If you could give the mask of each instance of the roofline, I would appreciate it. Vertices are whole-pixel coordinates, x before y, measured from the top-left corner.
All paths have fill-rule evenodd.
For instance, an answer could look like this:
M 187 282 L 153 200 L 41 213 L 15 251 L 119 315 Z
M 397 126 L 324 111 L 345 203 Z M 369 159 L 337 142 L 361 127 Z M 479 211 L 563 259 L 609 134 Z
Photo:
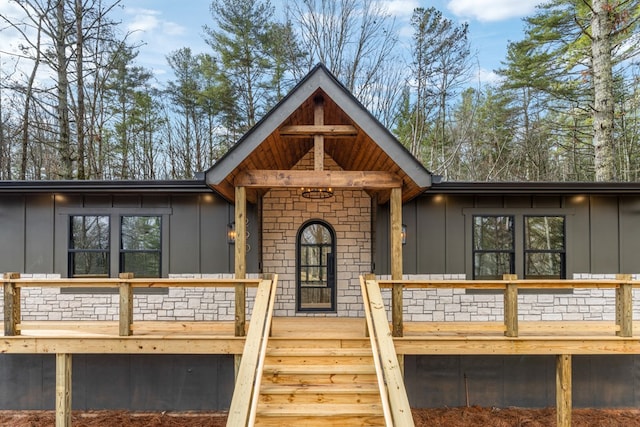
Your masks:
M 99 180 L 58 180 L 36 181 L 0 181 L 0 194 L 41 193 L 61 192 L 68 193 L 185 193 L 205 193 L 214 192 L 204 180 L 117 180 L 113 181 Z M 640 182 L 443 182 L 437 183 L 433 182 L 431 187 L 425 190 L 422 194 L 508 195 L 551 195 L 574 194 L 598 194 L 605 195 L 628 194 L 640 195 Z
M 640 194 L 640 182 L 443 182 L 439 183 L 433 183 L 431 188 L 427 189 L 423 194 L 457 194 L 480 195 L 551 195 L 574 194 L 600 194 L 604 195 L 627 194 Z
M 131 180 L 117 180 L 113 181 L 97 180 L 49 180 L 47 181 L 0 181 L 0 194 L 37 193 L 49 193 L 53 192 L 70 193 L 164 193 L 195 193 L 212 192 L 211 188 L 207 186 L 203 180 L 145 180 L 141 181 Z
M 213 165 L 205 173 L 205 179 L 208 185 L 212 186 L 219 185 L 223 180 L 255 147 L 249 148 L 242 144 L 246 141 L 252 142 L 254 138 L 260 139 L 263 126 L 273 126 L 272 131 L 297 108 L 299 104 L 291 105 L 299 98 L 310 96 L 319 89 L 326 93 L 340 108 L 344 109 L 345 103 L 350 101 L 357 109 L 348 113 L 353 121 L 361 127 L 363 122 L 368 122 L 373 124 L 372 128 L 378 135 L 394 142 L 389 146 L 379 146 L 384 152 L 397 162 L 397 155 L 403 156 L 407 164 L 399 165 L 407 175 L 411 179 L 421 188 L 428 188 L 431 184 L 431 172 L 424 167 L 397 139 L 372 113 L 365 108 L 362 104 L 329 70 L 324 64 L 320 63 L 312 68 L 307 75 L 292 88 L 288 93 L 249 130 Z M 370 135 L 374 140 L 378 140 L 374 135 Z M 317 85 L 309 86 L 316 81 Z

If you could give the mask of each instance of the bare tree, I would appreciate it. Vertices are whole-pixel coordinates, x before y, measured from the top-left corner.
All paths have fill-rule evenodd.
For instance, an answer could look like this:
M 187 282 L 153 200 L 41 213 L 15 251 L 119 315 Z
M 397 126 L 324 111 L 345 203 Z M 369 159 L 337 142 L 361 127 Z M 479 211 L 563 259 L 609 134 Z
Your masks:
M 403 137 L 409 140 L 408 146 L 418 159 L 428 162 L 428 166 L 447 176 L 449 164 L 458 156 L 458 146 L 454 145 L 450 148 L 446 129 L 450 101 L 456 97 L 457 93 L 469 79 L 471 68 L 467 24 L 456 25 L 453 21 L 444 17 L 441 12 L 434 8 L 420 8 L 413 10 L 412 23 L 414 30 L 411 75 L 410 81 L 413 82 L 414 96 L 410 98 L 415 105 L 406 111 L 410 116 L 403 119 L 411 123 L 410 131 Z
M 301 50 L 307 54 L 305 69 L 296 71 L 300 77 L 318 62 L 323 63 L 366 107 L 371 109 L 377 117 L 381 117 L 385 111 L 379 109 L 393 104 L 392 100 L 397 99 L 397 93 L 402 81 L 398 72 L 390 72 L 390 64 L 395 64 L 398 71 L 400 61 L 394 50 L 397 44 L 397 35 L 394 21 L 385 8 L 383 2 L 372 0 L 304 0 L 288 2 L 286 8 L 300 34 Z M 391 83 L 390 78 L 397 78 Z M 385 89 L 392 89 L 388 93 Z

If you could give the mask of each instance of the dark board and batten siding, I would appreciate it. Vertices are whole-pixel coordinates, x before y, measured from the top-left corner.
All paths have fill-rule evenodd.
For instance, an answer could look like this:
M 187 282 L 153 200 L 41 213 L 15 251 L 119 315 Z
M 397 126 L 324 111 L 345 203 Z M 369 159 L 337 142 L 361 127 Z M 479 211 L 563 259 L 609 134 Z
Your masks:
M 473 213 L 523 214 L 529 212 L 567 214 L 566 246 L 567 278 L 576 273 L 607 274 L 622 273 L 640 273 L 640 197 L 628 195 L 500 195 L 424 194 L 403 206 L 403 223 L 407 225 L 407 242 L 403 249 L 404 274 L 464 274 L 471 279 L 471 223 L 468 217 Z M 503 407 L 513 406 L 532 407 L 553 407 L 555 403 L 555 360 L 553 356 L 453 356 L 405 356 L 405 378 L 411 405 L 415 407 L 465 406 L 466 402 L 465 377 L 471 405 Z M 622 356 L 573 356 L 573 407 L 636 407 L 640 405 L 640 355 Z M 378 208 L 376 255 L 376 274 L 388 274 L 388 206 Z
M 233 248 L 226 241 L 226 227 L 233 215 L 233 206 L 206 189 L 203 193 L 171 194 L 89 194 L 40 192 L 22 195 L 2 194 L 0 199 L 0 270 L 37 274 L 54 273 L 66 278 L 68 266 L 67 262 L 69 215 L 78 214 L 158 214 L 163 216 L 163 274 L 198 273 L 228 273 L 233 271 Z M 73 356 L 74 409 L 187 410 L 228 410 L 233 388 L 233 356 L 224 355 L 78 355 Z M 55 401 L 55 357 L 43 355 L 0 355 L 0 409 L 52 409 Z M 247 259 L 252 267 L 257 266 L 257 250 Z
M 520 195 L 424 194 L 403 206 L 403 221 L 408 227 L 407 243 L 404 249 L 404 274 L 465 274 L 470 278 L 470 212 L 526 212 L 530 210 L 567 213 L 567 273 L 640 273 L 640 197 L 629 195 Z M 210 192 L 199 193 L 145 194 L 68 194 L 45 192 L 26 194 L 2 194 L 0 201 L 0 270 L 67 275 L 68 215 L 74 212 L 162 212 L 168 219 L 163 228 L 168 260 L 165 266 L 167 273 L 216 273 L 233 271 L 233 247 L 226 243 L 226 224 L 233 220 L 233 206 Z M 75 355 L 74 360 L 74 409 L 116 408 L 142 410 L 205 410 L 228 409 L 233 383 L 233 358 L 229 356 L 114 355 Z M 454 356 L 405 356 L 407 386 L 413 406 L 457 406 L 465 404 L 465 374 L 472 404 L 491 406 L 554 406 L 555 363 L 552 357 Z M 640 356 L 575 356 L 574 361 L 574 406 L 579 407 L 627 407 L 640 405 Z M 0 363 L 0 405 L 1 409 L 51 409 L 54 401 L 54 356 L 22 355 L 1 355 Z M 388 206 L 381 206 L 376 209 L 375 268 L 377 274 L 388 274 L 389 222 Z M 258 231 L 255 211 L 250 211 L 248 271 L 258 271 Z
M 185 411 L 194 410 L 198 411 L 227 410 L 230 404 L 234 381 L 233 356 L 227 355 L 89 355 L 75 354 L 73 358 L 73 410 L 106 409 L 110 410 L 161 411 L 166 410 Z M 3 385 L 0 389 L 0 408 L 8 410 L 53 410 L 55 401 L 55 355 L 0 355 L 0 376 Z
M 500 408 L 513 406 L 536 408 L 555 407 L 555 356 L 405 356 L 405 379 L 411 407 L 454 407 L 466 405 L 468 388 L 469 405 Z M 573 356 L 573 378 L 572 398 L 574 408 L 627 408 L 640 406 L 640 356 L 632 355 L 610 356 Z
M 128 195 L 106 194 L 93 195 L 40 193 L 23 195 L 2 195 L 0 203 L 0 241 L 4 242 L 0 247 L 0 270 L 34 274 L 56 273 L 68 277 L 68 252 L 69 215 L 89 214 L 116 215 L 122 214 L 147 215 L 163 215 L 163 275 L 190 273 L 233 273 L 233 247 L 227 243 L 226 235 L 227 225 L 233 218 L 233 206 L 211 192 L 199 194 L 150 194 Z M 258 248 L 258 232 L 250 228 L 256 226 L 255 209 L 249 209 L 250 229 L 249 245 L 253 248 Z M 251 271 L 258 271 L 258 250 L 249 251 L 247 262 Z M 117 259 L 112 259 L 112 272 L 117 270 Z
M 566 215 L 566 269 L 568 279 L 575 273 L 608 274 L 623 273 L 640 273 L 640 198 L 633 196 L 586 195 L 530 196 L 487 196 L 424 194 L 403 206 L 403 223 L 407 225 L 407 241 L 403 251 L 403 274 L 464 274 L 471 280 L 471 215 L 476 214 L 515 214 L 524 215 L 528 213 Z M 377 217 L 375 270 L 377 274 L 389 274 L 388 243 L 388 206 L 380 206 L 377 211 Z

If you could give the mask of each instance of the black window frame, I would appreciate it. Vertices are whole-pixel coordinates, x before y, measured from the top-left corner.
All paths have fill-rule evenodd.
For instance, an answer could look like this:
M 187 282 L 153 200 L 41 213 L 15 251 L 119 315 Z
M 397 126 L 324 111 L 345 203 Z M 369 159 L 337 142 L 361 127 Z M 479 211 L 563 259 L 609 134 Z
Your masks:
M 504 214 L 489 214 L 485 215 L 481 214 L 473 214 L 471 220 L 472 227 L 471 231 L 472 235 L 471 239 L 472 249 L 472 276 L 473 280 L 498 280 L 502 279 L 502 275 L 498 276 L 478 278 L 476 261 L 479 254 L 509 254 L 509 272 L 504 274 L 515 274 L 516 256 L 516 234 L 515 230 L 516 226 L 516 220 L 515 215 L 506 213 Z M 511 225 L 511 249 L 498 249 L 494 248 L 486 249 L 476 249 L 476 218 L 501 218 L 503 217 L 510 219 Z
M 335 268 L 336 266 L 336 235 L 335 231 L 331 225 L 325 221 L 319 220 L 310 220 L 301 225 L 298 231 L 296 241 L 296 310 L 299 312 L 324 312 L 326 313 L 335 312 L 337 308 L 337 280 Z M 308 307 L 304 308 L 302 302 L 302 272 L 304 267 L 318 267 L 320 272 L 324 266 L 326 269 L 326 276 L 327 283 L 326 287 L 330 289 L 331 293 L 330 298 L 330 307 L 326 308 Z M 312 225 L 320 225 L 329 231 L 331 242 L 327 244 L 302 244 L 302 236 L 305 230 Z M 321 264 L 302 264 L 302 258 L 303 246 L 308 247 L 312 246 L 324 248 L 330 248 L 330 250 L 325 252 L 321 250 L 320 258 Z M 332 265 L 330 265 L 328 258 L 322 255 L 331 253 L 333 257 Z M 325 265 L 321 263 L 325 260 Z M 333 267 L 334 271 L 330 271 Z
M 107 214 L 75 214 L 69 215 L 68 222 L 69 229 L 67 245 L 68 276 L 72 278 L 106 278 L 110 277 L 111 252 L 112 250 L 111 233 L 112 225 L 111 216 Z M 97 218 L 104 217 L 107 221 L 107 248 L 77 248 L 74 243 L 76 240 L 74 234 L 74 218 L 88 218 L 91 217 Z M 88 253 L 101 254 L 106 254 L 106 273 L 102 274 L 92 274 L 88 273 L 82 274 L 75 274 L 76 254 L 90 254 Z
M 60 208 L 58 214 L 65 217 L 66 241 L 60 250 L 67 250 L 66 277 L 72 278 L 72 272 L 69 260 L 69 252 L 72 229 L 70 218 L 76 216 L 102 216 L 109 217 L 110 229 L 109 234 L 110 238 L 109 267 L 107 276 L 82 276 L 96 278 L 117 278 L 121 270 L 120 248 L 121 242 L 121 217 L 126 216 L 135 217 L 139 216 L 160 217 L 160 246 L 159 277 L 166 277 L 167 271 L 169 251 L 167 236 L 169 232 L 168 226 L 169 222 L 169 216 L 173 214 L 171 208 L 83 208 Z M 62 288 L 60 293 L 79 294 L 111 294 L 118 293 L 118 289 L 112 288 L 76 287 L 72 288 Z M 168 294 L 168 288 L 137 288 L 133 291 L 137 294 Z
M 146 214 L 121 214 L 119 217 L 119 224 L 120 228 L 119 233 L 119 273 L 130 272 L 136 272 L 125 268 L 125 260 L 126 254 L 157 254 L 158 261 L 158 268 L 157 275 L 153 276 L 149 275 L 134 275 L 134 277 L 147 278 L 157 278 L 162 277 L 162 268 L 163 226 L 163 220 L 162 215 Z M 124 218 L 157 218 L 159 222 L 159 236 L 158 241 L 159 245 L 158 249 L 124 249 L 123 226 L 124 222 Z
M 566 215 L 554 215 L 532 214 L 525 214 L 523 217 L 523 255 L 522 259 L 523 265 L 523 271 L 524 279 L 528 279 L 532 278 L 537 279 L 557 279 L 562 280 L 566 279 L 566 257 L 567 235 L 567 220 Z M 528 249 L 528 245 L 529 243 L 527 237 L 528 227 L 527 218 L 562 218 L 562 249 Z M 531 275 L 527 275 L 527 254 L 542 254 L 544 253 L 557 254 L 560 256 L 560 268 L 559 277 L 553 276 L 540 276 L 532 277 Z

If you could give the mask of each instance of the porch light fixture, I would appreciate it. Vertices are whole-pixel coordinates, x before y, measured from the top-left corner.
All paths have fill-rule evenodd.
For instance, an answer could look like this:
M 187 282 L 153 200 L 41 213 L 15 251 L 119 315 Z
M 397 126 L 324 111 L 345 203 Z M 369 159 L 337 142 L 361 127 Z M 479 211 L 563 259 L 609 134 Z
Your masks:
M 230 222 L 232 223 L 227 224 L 227 242 L 230 246 L 231 245 L 235 244 L 236 236 L 235 226 L 235 222 Z
M 401 237 L 402 245 L 406 245 L 407 233 L 407 226 L 404 224 L 402 224 L 401 233 Z
M 302 188 L 302 196 L 309 199 L 325 199 L 333 197 L 334 193 L 332 188 Z

